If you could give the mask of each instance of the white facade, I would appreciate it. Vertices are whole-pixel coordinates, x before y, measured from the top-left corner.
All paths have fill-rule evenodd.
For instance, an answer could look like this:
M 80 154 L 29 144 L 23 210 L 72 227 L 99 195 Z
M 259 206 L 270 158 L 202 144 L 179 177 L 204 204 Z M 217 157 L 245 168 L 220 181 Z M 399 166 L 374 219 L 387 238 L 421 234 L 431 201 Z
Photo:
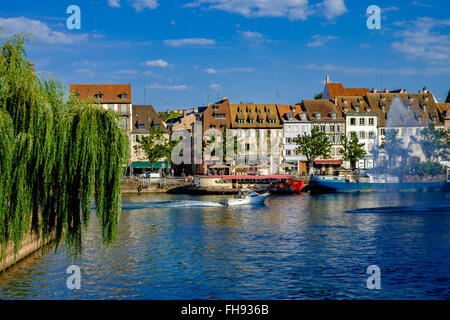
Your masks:
M 373 150 L 377 145 L 378 136 L 377 133 L 378 132 L 377 125 L 377 115 L 374 113 L 348 113 L 346 116 L 346 134 L 349 140 L 351 136 L 351 132 L 356 132 L 358 138 L 360 143 L 364 143 L 364 150 L 366 151 L 367 155 L 365 159 L 361 159 L 358 164 L 360 168 L 373 168 Z
M 306 157 L 304 155 L 298 154 L 297 150 L 298 146 L 294 141 L 298 136 L 309 135 L 311 134 L 311 122 L 306 122 L 306 118 L 304 122 L 300 121 L 283 121 L 283 158 L 285 163 L 290 162 L 297 162 L 297 170 L 299 173 L 300 167 L 300 162 L 307 161 Z

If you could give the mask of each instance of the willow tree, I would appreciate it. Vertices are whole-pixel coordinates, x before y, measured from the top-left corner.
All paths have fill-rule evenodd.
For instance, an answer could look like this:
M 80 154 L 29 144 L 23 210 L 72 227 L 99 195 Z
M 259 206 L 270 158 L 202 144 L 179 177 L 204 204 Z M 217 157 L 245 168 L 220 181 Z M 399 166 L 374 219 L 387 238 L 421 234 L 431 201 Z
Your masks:
M 62 238 L 75 255 L 81 252 L 82 234 L 88 225 L 91 208 L 91 200 L 95 199 L 96 213 L 98 217 L 105 245 L 110 245 L 116 238 L 121 207 L 121 179 L 126 161 L 128 140 L 126 134 L 119 126 L 119 115 L 112 111 L 104 109 L 93 101 L 81 101 L 74 95 L 65 98 L 63 86 L 51 77 L 39 79 L 29 67 L 24 46 L 25 38 L 20 34 L 7 40 L 0 49 L 0 239 L 1 253 L 0 260 L 4 258 L 7 247 L 12 244 L 17 252 L 25 235 L 34 232 L 44 240 L 55 239 L 58 248 Z

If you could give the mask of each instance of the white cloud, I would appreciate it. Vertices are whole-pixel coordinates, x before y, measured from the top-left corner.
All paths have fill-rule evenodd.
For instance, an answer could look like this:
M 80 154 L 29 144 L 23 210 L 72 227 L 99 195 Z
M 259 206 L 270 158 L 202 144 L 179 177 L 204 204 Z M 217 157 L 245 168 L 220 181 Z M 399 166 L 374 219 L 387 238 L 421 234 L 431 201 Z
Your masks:
M 24 32 L 32 34 L 32 38 L 36 39 L 36 41 L 48 44 L 71 44 L 80 42 L 88 38 L 88 34 L 71 34 L 53 30 L 46 24 L 38 20 L 34 20 L 23 17 L 9 18 L 0 18 L 0 28 L 4 29 L 8 33 L 6 34 L 12 35 Z
M 157 59 L 159 60 L 150 60 L 143 63 L 141 65 L 149 67 L 158 67 L 165 68 L 169 66 L 168 62 L 162 59 Z
M 449 35 L 450 19 L 442 20 L 426 17 L 422 17 L 410 22 L 400 22 L 395 25 L 400 26 L 404 26 L 403 30 L 394 34 L 395 37 L 399 38 L 399 41 L 392 43 L 392 48 L 405 55 L 406 59 L 416 60 L 420 60 L 430 64 L 435 64 L 450 65 L 450 37 Z M 445 29 L 441 34 L 437 29 L 438 29 Z
M 108 0 L 108 2 L 109 6 L 119 8 L 120 6 L 120 0 Z
M 189 90 L 194 89 L 194 87 L 185 85 L 168 85 L 155 84 L 147 86 L 148 89 L 163 90 L 178 91 Z
M 322 4 L 323 5 L 319 5 L 319 8 L 323 6 L 323 13 L 325 17 L 329 20 L 344 14 L 348 11 L 345 5 L 344 0 L 324 0 Z
M 381 8 L 382 13 L 387 13 L 392 11 L 396 11 L 400 10 L 400 8 L 396 6 L 391 6 L 389 7 Z
M 305 20 L 312 15 L 323 15 L 328 19 L 332 19 L 347 12 L 345 5 L 344 0 L 324 0 L 320 3 L 315 5 L 309 4 L 309 0 L 199 0 L 186 4 L 185 7 L 206 7 L 207 9 L 220 10 L 232 13 L 240 14 L 248 18 L 269 17 L 284 17 L 293 20 Z
M 209 69 L 204 69 L 204 73 L 205 72 L 209 74 L 216 74 L 217 72 L 218 71 L 212 68 L 207 68 Z
M 330 36 L 318 35 L 314 35 L 311 37 L 315 40 L 313 42 L 307 43 L 307 46 L 310 47 L 317 47 L 322 46 L 328 42 L 329 41 L 334 40 L 339 38 L 336 36 Z
M 215 90 L 221 90 L 222 88 L 222 86 L 218 84 L 210 84 L 209 87 L 210 89 Z
M 93 77 L 94 75 L 93 71 L 90 69 L 76 69 L 75 68 L 74 73 L 82 75 L 86 77 Z
M 189 38 L 185 39 L 180 39 L 164 40 L 164 44 L 168 46 L 174 47 L 191 46 L 202 46 L 215 45 L 216 41 L 211 39 L 197 38 Z
M 211 68 L 205 69 L 203 71 L 209 74 L 221 74 L 240 73 L 244 73 L 253 72 L 254 70 L 253 68 L 249 67 L 235 67 L 235 68 L 215 69 Z
M 147 8 L 152 10 L 156 9 L 158 5 L 157 0 L 129 0 L 130 5 L 137 11 L 135 12 L 140 12 Z

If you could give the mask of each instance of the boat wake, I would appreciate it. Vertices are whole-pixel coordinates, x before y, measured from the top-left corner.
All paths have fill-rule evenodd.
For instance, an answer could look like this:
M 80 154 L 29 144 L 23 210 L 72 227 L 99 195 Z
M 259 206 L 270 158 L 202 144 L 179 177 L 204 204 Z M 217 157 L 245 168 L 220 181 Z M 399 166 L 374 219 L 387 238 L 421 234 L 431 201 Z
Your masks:
M 386 207 L 364 208 L 360 208 L 346 211 L 346 213 L 450 213 L 450 205 L 416 205 L 414 206 L 390 206 Z
M 123 211 L 138 210 L 142 209 L 159 208 L 200 208 L 205 207 L 203 208 L 214 207 L 223 207 L 224 204 L 217 202 L 194 201 L 190 200 L 180 200 L 178 201 L 151 202 L 124 202 L 122 208 Z

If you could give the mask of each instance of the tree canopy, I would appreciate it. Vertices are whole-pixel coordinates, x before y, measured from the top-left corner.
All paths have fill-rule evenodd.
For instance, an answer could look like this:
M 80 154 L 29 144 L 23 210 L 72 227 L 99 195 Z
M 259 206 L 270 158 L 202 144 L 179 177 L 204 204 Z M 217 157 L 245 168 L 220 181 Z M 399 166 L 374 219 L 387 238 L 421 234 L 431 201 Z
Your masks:
M 440 159 L 438 158 L 447 159 L 449 152 L 449 147 L 450 139 L 447 139 L 447 135 L 445 131 L 435 128 L 434 124 L 431 123 L 422 130 L 421 129 L 420 135 L 416 140 L 420 145 L 423 152 L 427 159 Z
M 20 248 L 23 237 L 31 230 L 45 239 L 56 239 L 57 247 L 63 237 L 68 248 L 76 255 L 81 251 L 82 232 L 88 225 L 91 208 L 91 200 L 94 195 L 96 210 L 105 245 L 110 245 L 116 238 L 119 216 L 121 209 L 121 181 L 128 154 L 128 140 L 125 132 L 119 127 L 118 114 L 113 111 L 103 109 L 93 101 L 81 101 L 74 95 L 64 96 L 64 89 L 61 83 L 51 77 L 39 79 L 29 67 L 25 47 L 25 39 L 21 34 L 12 37 L 2 44 L 0 51 L 0 234 L 1 258 L 3 258 L 9 244 L 13 241 L 15 252 Z
M 366 152 L 364 149 L 364 143 L 360 143 L 358 138 L 356 132 L 352 132 L 349 140 L 347 136 L 343 135 L 342 140 L 343 148 L 339 151 L 343 156 L 344 160 L 349 161 L 351 164 L 352 168 L 355 168 L 356 162 L 366 156 Z
M 145 153 L 146 157 L 151 163 L 151 167 L 152 171 L 156 162 L 161 159 L 166 157 L 170 159 L 172 151 L 177 142 L 175 141 L 170 141 L 168 137 L 166 137 L 166 132 L 159 127 L 154 126 L 150 128 L 149 133 L 140 137 L 139 144 L 134 147 L 136 151 L 141 150 Z
M 299 147 L 297 148 L 297 152 L 304 155 L 309 163 L 310 163 L 319 157 L 328 158 L 330 155 L 331 143 L 327 136 L 317 127 L 316 127 L 311 130 L 311 135 L 300 135 L 295 138 L 294 141 Z

